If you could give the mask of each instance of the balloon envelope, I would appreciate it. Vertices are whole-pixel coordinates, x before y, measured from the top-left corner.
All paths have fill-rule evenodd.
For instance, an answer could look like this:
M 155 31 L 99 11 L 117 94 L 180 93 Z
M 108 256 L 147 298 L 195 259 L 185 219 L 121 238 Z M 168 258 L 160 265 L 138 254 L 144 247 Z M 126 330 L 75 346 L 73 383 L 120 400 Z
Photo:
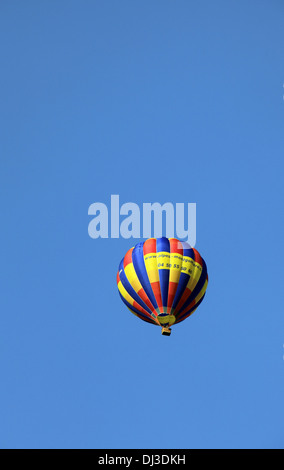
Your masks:
M 192 248 L 188 243 L 180 241 L 175 238 L 151 238 L 139 243 L 128 251 L 120 263 L 117 275 L 117 284 L 121 298 L 130 311 L 144 321 L 164 327 L 169 327 L 184 320 L 195 311 L 204 298 L 208 282 L 208 277 L 206 264 L 196 249 Z

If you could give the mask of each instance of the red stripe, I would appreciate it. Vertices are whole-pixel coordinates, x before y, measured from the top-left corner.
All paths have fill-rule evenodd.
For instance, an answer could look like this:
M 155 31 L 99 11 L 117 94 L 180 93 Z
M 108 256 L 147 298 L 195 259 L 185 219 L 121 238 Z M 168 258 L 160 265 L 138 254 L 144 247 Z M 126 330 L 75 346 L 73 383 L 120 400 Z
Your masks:
M 162 313 L 163 306 L 160 287 L 160 282 L 158 281 L 156 282 L 151 283 L 151 286 L 159 308 Z
M 139 304 L 134 300 L 133 301 L 133 307 L 137 310 L 141 312 L 151 318 L 151 315 Z
M 168 296 L 167 307 L 167 313 L 170 313 L 171 309 L 175 296 L 178 284 L 179 283 L 173 282 L 169 282 Z
M 123 263 L 124 268 L 126 268 L 126 266 L 132 262 L 132 255 L 133 247 L 130 249 L 129 249 L 125 255 Z
M 170 313 L 171 309 L 174 299 L 178 284 L 179 283 L 173 282 L 169 282 L 168 296 L 167 307 L 167 313 Z M 170 245 L 170 250 L 171 254 L 176 254 L 183 255 L 183 246 L 181 242 L 177 239 L 175 238 L 171 238 L 169 239 Z
M 137 294 L 143 301 L 154 314 L 155 312 L 155 310 L 146 293 L 142 287 L 137 293 Z
M 156 253 L 156 240 L 155 238 L 151 238 L 151 239 L 146 240 L 143 245 L 143 254 L 145 255 L 151 253 Z
M 183 249 L 182 244 L 178 239 L 172 238 L 170 240 L 169 238 L 170 244 L 170 251 L 171 253 L 175 253 L 183 255 Z
M 175 312 L 179 312 L 179 311 L 182 307 L 189 297 L 192 291 L 187 287 L 186 288 L 184 292 L 175 309 Z
M 203 268 L 203 262 L 202 258 L 199 253 L 194 247 L 193 249 L 195 256 L 195 262 L 196 262 L 202 266 Z

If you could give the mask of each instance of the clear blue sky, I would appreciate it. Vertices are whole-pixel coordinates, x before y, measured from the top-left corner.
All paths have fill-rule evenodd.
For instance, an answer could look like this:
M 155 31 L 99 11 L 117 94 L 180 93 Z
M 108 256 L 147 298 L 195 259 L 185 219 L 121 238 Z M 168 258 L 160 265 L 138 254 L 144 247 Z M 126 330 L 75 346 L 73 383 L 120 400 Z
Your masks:
M 184 0 L 104 1 L 0 1 L 1 73 L 0 77 L 1 229 L 0 361 L 1 380 L 0 403 L 0 448 L 241 448 L 284 447 L 283 424 L 284 361 L 283 294 L 283 165 L 284 66 L 283 1 L 199 1 Z M 160 329 L 141 321 L 129 313 L 117 294 L 116 275 L 118 265 L 125 252 L 139 240 L 92 240 L 88 235 L 88 206 L 95 201 L 109 203 L 111 194 L 119 194 L 122 202 L 197 202 L 197 248 L 207 262 L 209 274 L 207 296 L 195 314 L 174 328 L 171 338 L 161 336 Z

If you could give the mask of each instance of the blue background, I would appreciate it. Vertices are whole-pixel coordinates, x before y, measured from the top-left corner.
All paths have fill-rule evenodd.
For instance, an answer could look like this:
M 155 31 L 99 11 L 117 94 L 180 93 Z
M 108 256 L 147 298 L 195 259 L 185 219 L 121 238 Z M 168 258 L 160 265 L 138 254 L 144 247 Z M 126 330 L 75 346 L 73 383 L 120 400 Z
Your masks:
M 283 3 L 279 1 L 176 1 L 162 0 L 126 1 L 0 1 L 0 37 L 1 59 L 0 94 L 1 209 L 0 440 L 1 448 L 272 448 L 283 448 L 284 335 L 283 330 L 283 80 Z M 154 202 L 197 202 L 197 248 L 207 262 L 210 282 L 204 302 L 193 316 L 174 328 L 171 338 L 163 337 L 159 329 L 132 316 L 118 297 L 116 282 L 117 266 L 127 250 L 140 240 L 110 239 L 92 240 L 88 235 L 88 207 L 94 202 L 110 203 L 110 194 L 120 194 L 120 202 Z

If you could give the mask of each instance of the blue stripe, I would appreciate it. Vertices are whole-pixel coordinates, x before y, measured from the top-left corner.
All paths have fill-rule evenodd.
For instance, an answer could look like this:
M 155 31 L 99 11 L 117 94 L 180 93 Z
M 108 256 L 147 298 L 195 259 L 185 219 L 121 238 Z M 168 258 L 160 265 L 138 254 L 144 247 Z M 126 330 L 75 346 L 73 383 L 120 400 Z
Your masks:
M 156 300 L 154 296 L 150 282 L 148 276 L 145 265 L 143 250 L 143 242 L 139 242 L 134 248 L 132 252 L 132 259 L 134 268 L 136 272 L 138 278 L 143 288 L 152 304 L 155 310 L 158 306 Z
M 193 259 L 195 259 L 194 255 L 194 251 L 190 245 L 186 242 L 181 242 L 183 247 L 183 256 L 187 256 Z
M 185 290 L 190 278 L 190 275 L 185 273 L 181 272 L 179 281 L 174 300 L 173 305 L 172 307 L 175 309 L 179 302 Z M 194 251 L 187 242 L 182 242 L 183 248 L 183 254 L 184 258 L 185 256 L 189 257 L 194 260 L 195 260 L 195 256 Z

